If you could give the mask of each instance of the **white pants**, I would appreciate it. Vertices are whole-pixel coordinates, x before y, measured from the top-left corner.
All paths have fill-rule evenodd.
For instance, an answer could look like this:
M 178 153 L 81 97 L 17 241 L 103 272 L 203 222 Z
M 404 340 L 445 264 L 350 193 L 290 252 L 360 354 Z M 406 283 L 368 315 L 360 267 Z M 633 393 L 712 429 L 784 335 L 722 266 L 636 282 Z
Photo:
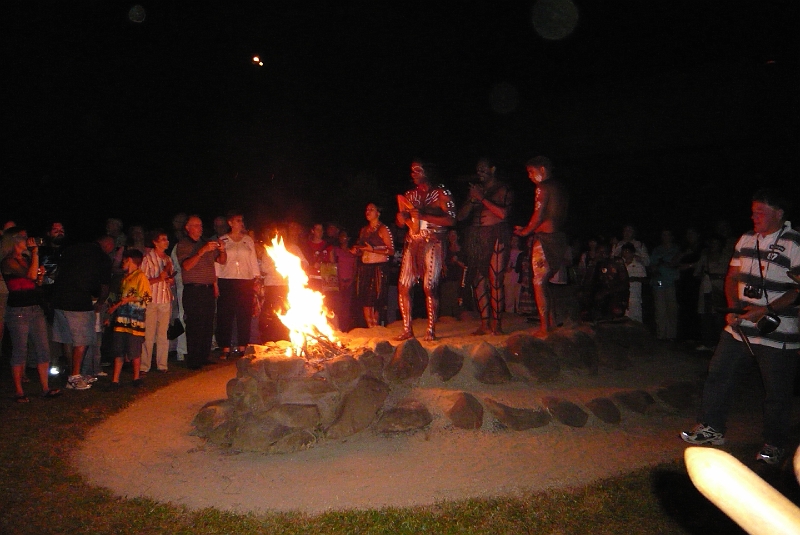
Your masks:
M 512 270 L 512 271 L 504 273 L 505 312 L 512 313 L 516 313 L 521 288 L 521 284 L 519 282 L 519 274 Z
M 628 310 L 625 312 L 627 317 L 638 322 L 643 322 L 642 303 L 642 291 L 641 282 L 631 282 L 629 285 L 630 290 L 629 297 Z
M 660 288 L 654 287 L 653 290 L 655 310 L 655 316 L 657 331 L 657 339 L 664 340 L 674 340 L 677 336 L 677 324 L 678 308 L 675 287 L 668 287 Z
M 167 370 L 168 362 L 169 342 L 167 338 L 167 330 L 169 326 L 171 315 L 171 303 L 150 303 L 147 307 L 145 318 L 145 340 L 142 348 L 141 365 L 141 371 L 146 372 L 150 370 L 152 353 L 154 343 L 156 346 L 156 368 L 163 371 Z

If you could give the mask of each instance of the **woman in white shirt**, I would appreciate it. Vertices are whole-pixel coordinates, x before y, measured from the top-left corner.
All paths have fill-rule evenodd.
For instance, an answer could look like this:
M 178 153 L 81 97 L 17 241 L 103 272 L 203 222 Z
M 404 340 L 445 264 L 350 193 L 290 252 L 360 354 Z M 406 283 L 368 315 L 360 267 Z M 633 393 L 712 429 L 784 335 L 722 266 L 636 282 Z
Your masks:
M 236 326 L 236 351 L 241 356 L 250 339 L 250 331 L 256 281 L 261 277 L 253 239 L 247 234 L 241 212 L 232 211 L 228 213 L 227 221 L 232 231 L 220 237 L 225 243 L 228 256 L 225 264 L 215 263 L 219 292 L 217 301 L 216 340 L 223 353 L 220 358 L 224 359 L 231 355 L 232 338 L 234 319 Z

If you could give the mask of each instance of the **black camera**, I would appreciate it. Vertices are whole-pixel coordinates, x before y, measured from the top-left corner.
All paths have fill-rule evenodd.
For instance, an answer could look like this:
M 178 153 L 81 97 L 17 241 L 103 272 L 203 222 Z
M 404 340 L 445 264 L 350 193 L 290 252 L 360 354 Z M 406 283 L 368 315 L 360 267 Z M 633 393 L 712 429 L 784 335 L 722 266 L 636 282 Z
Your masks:
M 763 291 L 762 288 L 750 285 L 746 285 L 743 292 L 745 297 L 752 299 L 761 299 L 763 295 Z
M 767 312 L 757 323 L 757 327 L 761 335 L 766 335 L 771 333 L 775 331 L 781 323 L 780 318 L 775 314 L 771 312 Z

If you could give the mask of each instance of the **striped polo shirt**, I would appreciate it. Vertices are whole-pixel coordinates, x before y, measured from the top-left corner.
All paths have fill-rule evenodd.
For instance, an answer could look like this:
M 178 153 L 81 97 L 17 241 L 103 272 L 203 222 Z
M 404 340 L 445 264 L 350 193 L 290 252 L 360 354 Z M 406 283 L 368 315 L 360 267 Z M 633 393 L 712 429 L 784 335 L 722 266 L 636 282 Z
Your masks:
M 191 270 L 182 269 L 182 281 L 184 285 L 189 284 L 212 284 L 216 283 L 215 261 L 219 254 L 219 250 L 213 250 L 203 255 Z M 198 250 L 206 244 L 208 241 L 201 237 L 198 241 L 194 241 L 188 238 L 184 238 L 180 240 L 176 247 L 176 255 L 181 266 L 186 259 L 196 254 Z
M 739 270 L 738 290 L 738 298 L 743 305 L 766 306 L 796 286 L 787 274 L 788 270 L 800 266 L 800 234 L 792 229 L 788 222 L 780 230 L 763 237 L 751 231 L 743 235 L 737 242 L 730 266 Z M 752 344 L 762 345 L 776 348 L 793 349 L 800 349 L 800 332 L 798 328 L 798 306 L 795 305 L 784 309 L 773 311 L 780 317 L 781 323 L 775 331 L 765 336 L 760 335 L 755 324 L 744 319 L 741 323 L 741 328 Z M 762 290 L 760 298 L 747 297 L 744 293 L 747 286 Z M 739 335 L 728 325 L 725 330 L 739 340 Z

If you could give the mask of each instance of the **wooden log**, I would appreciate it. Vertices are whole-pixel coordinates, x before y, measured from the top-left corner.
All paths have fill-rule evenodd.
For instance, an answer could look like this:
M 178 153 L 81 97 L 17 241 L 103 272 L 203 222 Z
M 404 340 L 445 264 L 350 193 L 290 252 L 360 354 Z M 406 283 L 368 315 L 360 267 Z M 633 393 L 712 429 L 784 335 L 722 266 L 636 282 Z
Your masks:
M 795 534 L 800 533 L 800 509 L 731 455 L 718 449 L 699 447 L 688 447 L 685 452 L 684 456 L 688 472 L 693 483 L 699 491 L 751 535 L 764 535 Z

